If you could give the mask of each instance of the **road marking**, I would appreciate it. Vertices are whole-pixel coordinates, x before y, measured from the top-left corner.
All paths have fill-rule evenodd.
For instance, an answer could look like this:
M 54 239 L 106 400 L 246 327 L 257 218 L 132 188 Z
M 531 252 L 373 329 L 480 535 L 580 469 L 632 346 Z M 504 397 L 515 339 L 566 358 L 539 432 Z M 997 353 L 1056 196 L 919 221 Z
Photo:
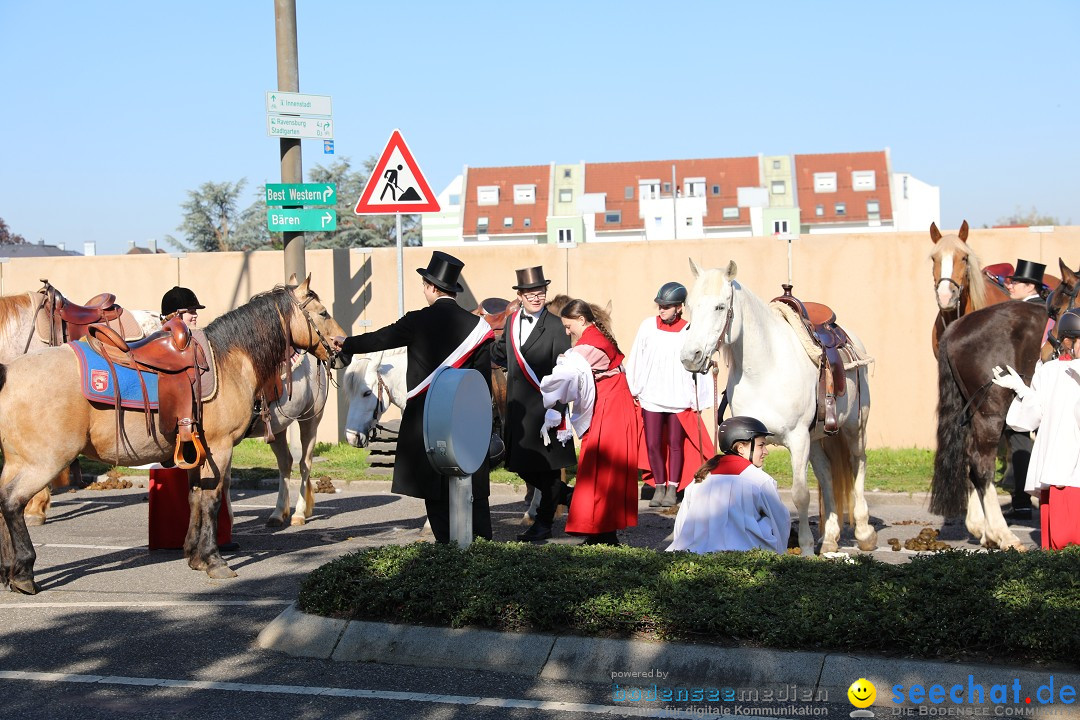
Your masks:
M 40 544 L 34 544 L 35 547 L 42 548 L 46 547 L 51 548 L 79 549 L 98 550 L 110 550 L 115 551 L 134 550 L 144 548 L 147 546 L 118 546 L 98 545 L 78 544 L 56 543 L 42 543 Z
M 211 599 L 204 601 L 96 601 L 72 603 L 58 602 L 40 602 L 26 601 L 17 603 L 11 602 L 0 603 L 0 607 L 6 609 L 34 609 L 39 608 L 62 609 L 85 609 L 118 607 L 127 608 L 198 607 L 211 605 L 220 606 L 287 606 L 292 604 L 293 600 L 277 599 L 233 600 L 220 600 Z
M 0 680 L 84 683 L 90 684 L 152 686 L 199 690 L 214 690 L 231 692 L 270 693 L 358 698 L 486 707 L 533 709 L 557 712 L 581 713 L 652 718 L 685 717 L 689 718 L 720 717 L 720 712 L 703 714 L 698 711 L 567 702 L 404 692 L 380 690 L 336 688 L 296 685 L 267 685 L 244 683 L 149 678 L 24 671 L 0 671 Z M 779 720 L 771 717 L 756 716 L 756 720 Z

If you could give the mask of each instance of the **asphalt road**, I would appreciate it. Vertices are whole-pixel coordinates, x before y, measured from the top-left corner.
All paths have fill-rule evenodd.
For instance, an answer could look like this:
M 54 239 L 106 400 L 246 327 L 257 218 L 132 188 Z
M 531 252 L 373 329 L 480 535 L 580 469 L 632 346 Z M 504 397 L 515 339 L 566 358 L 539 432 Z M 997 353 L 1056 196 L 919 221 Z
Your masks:
M 297 659 L 253 647 L 255 637 L 297 594 L 302 577 L 313 568 L 356 548 L 418 540 L 422 524 L 423 502 L 389 494 L 389 483 L 358 483 L 333 495 L 317 494 L 315 515 L 306 526 L 269 529 L 264 526 L 277 493 L 270 488 L 233 491 L 234 535 L 241 548 L 225 555 L 239 578 L 219 582 L 188 568 L 179 550 L 147 551 L 146 479 L 132 478 L 137 486 L 126 490 L 69 492 L 56 496 L 47 525 L 30 529 L 37 551 L 38 596 L 0 593 L 0 690 L 5 718 L 111 718 L 133 717 L 262 718 L 595 718 L 600 714 L 666 717 L 663 706 L 643 703 L 630 708 L 614 700 L 611 687 L 478 672 Z M 923 498 L 870 497 L 871 515 L 879 530 L 880 559 L 893 562 L 908 560 L 914 553 L 889 551 L 887 538 L 908 539 L 924 527 L 941 527 L 941 520 L 925 513 Z M 521 530 L 521 491 L 497 486 L 492 499 L 496 539 L 507 540 Z M 642 505 L 639 526 L 621 534 L 628 544 L 662 548 L 675 519 Z M 851 707 L 844 698 L 814 704 L 824 717 L 847 717 Z M 950 545 L 976 547 L 956 525 L 945 528 Z M 775 715 L 801 718 L 777 708 Z M 560 535 L 556 542 L 578 542 Z

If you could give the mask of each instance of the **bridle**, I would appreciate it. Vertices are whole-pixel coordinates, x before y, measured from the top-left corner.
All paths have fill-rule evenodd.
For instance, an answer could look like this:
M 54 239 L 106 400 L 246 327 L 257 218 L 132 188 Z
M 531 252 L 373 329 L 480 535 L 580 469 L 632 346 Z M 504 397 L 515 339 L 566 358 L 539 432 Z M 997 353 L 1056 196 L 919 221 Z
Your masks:
M 322 346 L 327 355 L 328 363 L 332 368 L 339 354 L 334 348 L 314 322 L 306 308 L 317 297 L 309 290 L 303 302 L 298 301 L 291 290 L 285 293 L 293 303 L 301 312 L 307 321 L 309 329 L 309 337 L 312 330 L 319 340 L 318 344 Z M 330 315 L 324 310 L 327 318 Z
M 1049 318 L 1055 322 L 1055 327 L 1047 336 L 1047 340 L 1053 348 L 1055 358 L 1060 354 L 1060 349 L 1061 341 L 1057 334 L 1057 330 L 1056 323 L 1062 311 L 1055 307 L 1055 298 L 1059 292 L 1069 299 L 1068 306 L 1064 308 L 1063 312 L 1067 312 L 1074 309 L 1080 289 L 1080 281 L 1076 281 L 1070 289 L 1063 289 L 1065 286 L 1061 284 L 1047 295 L 1046 306 Z
M 377 381 L 375 394 L 377 402 L 373 410 L 372 421 L 368 434 L 369 442 L 376 442 L 378 435 L 378 430 L 389 431 L 387 427 L 380 425 L 378 421 L 381 416 L 389 406 L 392 400 L 391 392 L 385 383 L 381 374 L 376 366 L 376 375 Z
M 963 314 L 962 296 L 966 286 L 962 282 L 958 282 L 951 277 L 945 278 L 939 278 L 934 281 L 933 286 L 935 294 L 937 294 L 939 285 L 944 282 L 955 289 L 955 301 L 948 306 L 943 308 L 939 306 L 939 314 L 938 318 L 941 324 L 943 330 L 946 324 L 942 314 L 948 311 L 956 314 L 959 319 Z M 967 278 L 967 273 L 966 266 L 969 261 L 969 255 L 964 255 L 961 262 L 964 264 L 965 268 L 961 275 L 962 278 Z

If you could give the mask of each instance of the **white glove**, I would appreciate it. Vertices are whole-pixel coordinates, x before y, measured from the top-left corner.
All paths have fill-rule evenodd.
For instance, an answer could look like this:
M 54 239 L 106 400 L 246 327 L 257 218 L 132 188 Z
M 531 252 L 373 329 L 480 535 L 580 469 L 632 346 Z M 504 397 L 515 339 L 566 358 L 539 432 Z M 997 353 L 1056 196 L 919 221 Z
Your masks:
M 994 376 L 992 382 L 997 385 L 1015 391 L 1017 398 L 1022 399 L 1031 390 L 1024 382 L 1015 369 L 1010 366 L 1006 366 L 1007 375 L 1000 366 L 995 366 L 993 369 Z
M 545 413 L 544 421 L 542 425 L 541 432 L 542 439 L 545 446 L 551 445 L 549 430 L 557 428 L 562 424 L 563 418 L 561 413 L 553 409 L 547 409 Z

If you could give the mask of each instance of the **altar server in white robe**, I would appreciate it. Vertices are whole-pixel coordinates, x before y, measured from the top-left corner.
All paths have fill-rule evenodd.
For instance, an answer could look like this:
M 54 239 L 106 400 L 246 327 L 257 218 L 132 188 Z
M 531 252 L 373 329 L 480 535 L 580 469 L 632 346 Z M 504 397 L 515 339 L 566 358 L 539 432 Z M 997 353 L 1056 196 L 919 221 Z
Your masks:
M 790 532 L 790 513 L 780 498 L 775 480 L 761 469 L 768 451 L 765 438 L 771 434 L 764 424 L 754 418 L 743 416 L 735 416 L 721 423 L 718 429 L 718 441 L 721 452 L 702 467 L 695 481 L 688 486 L 676 518 L 673 541 L 667 551 L 684 550 L 697 553 L 721 551 L 742 551 L 759 548 L 784 554 Z

